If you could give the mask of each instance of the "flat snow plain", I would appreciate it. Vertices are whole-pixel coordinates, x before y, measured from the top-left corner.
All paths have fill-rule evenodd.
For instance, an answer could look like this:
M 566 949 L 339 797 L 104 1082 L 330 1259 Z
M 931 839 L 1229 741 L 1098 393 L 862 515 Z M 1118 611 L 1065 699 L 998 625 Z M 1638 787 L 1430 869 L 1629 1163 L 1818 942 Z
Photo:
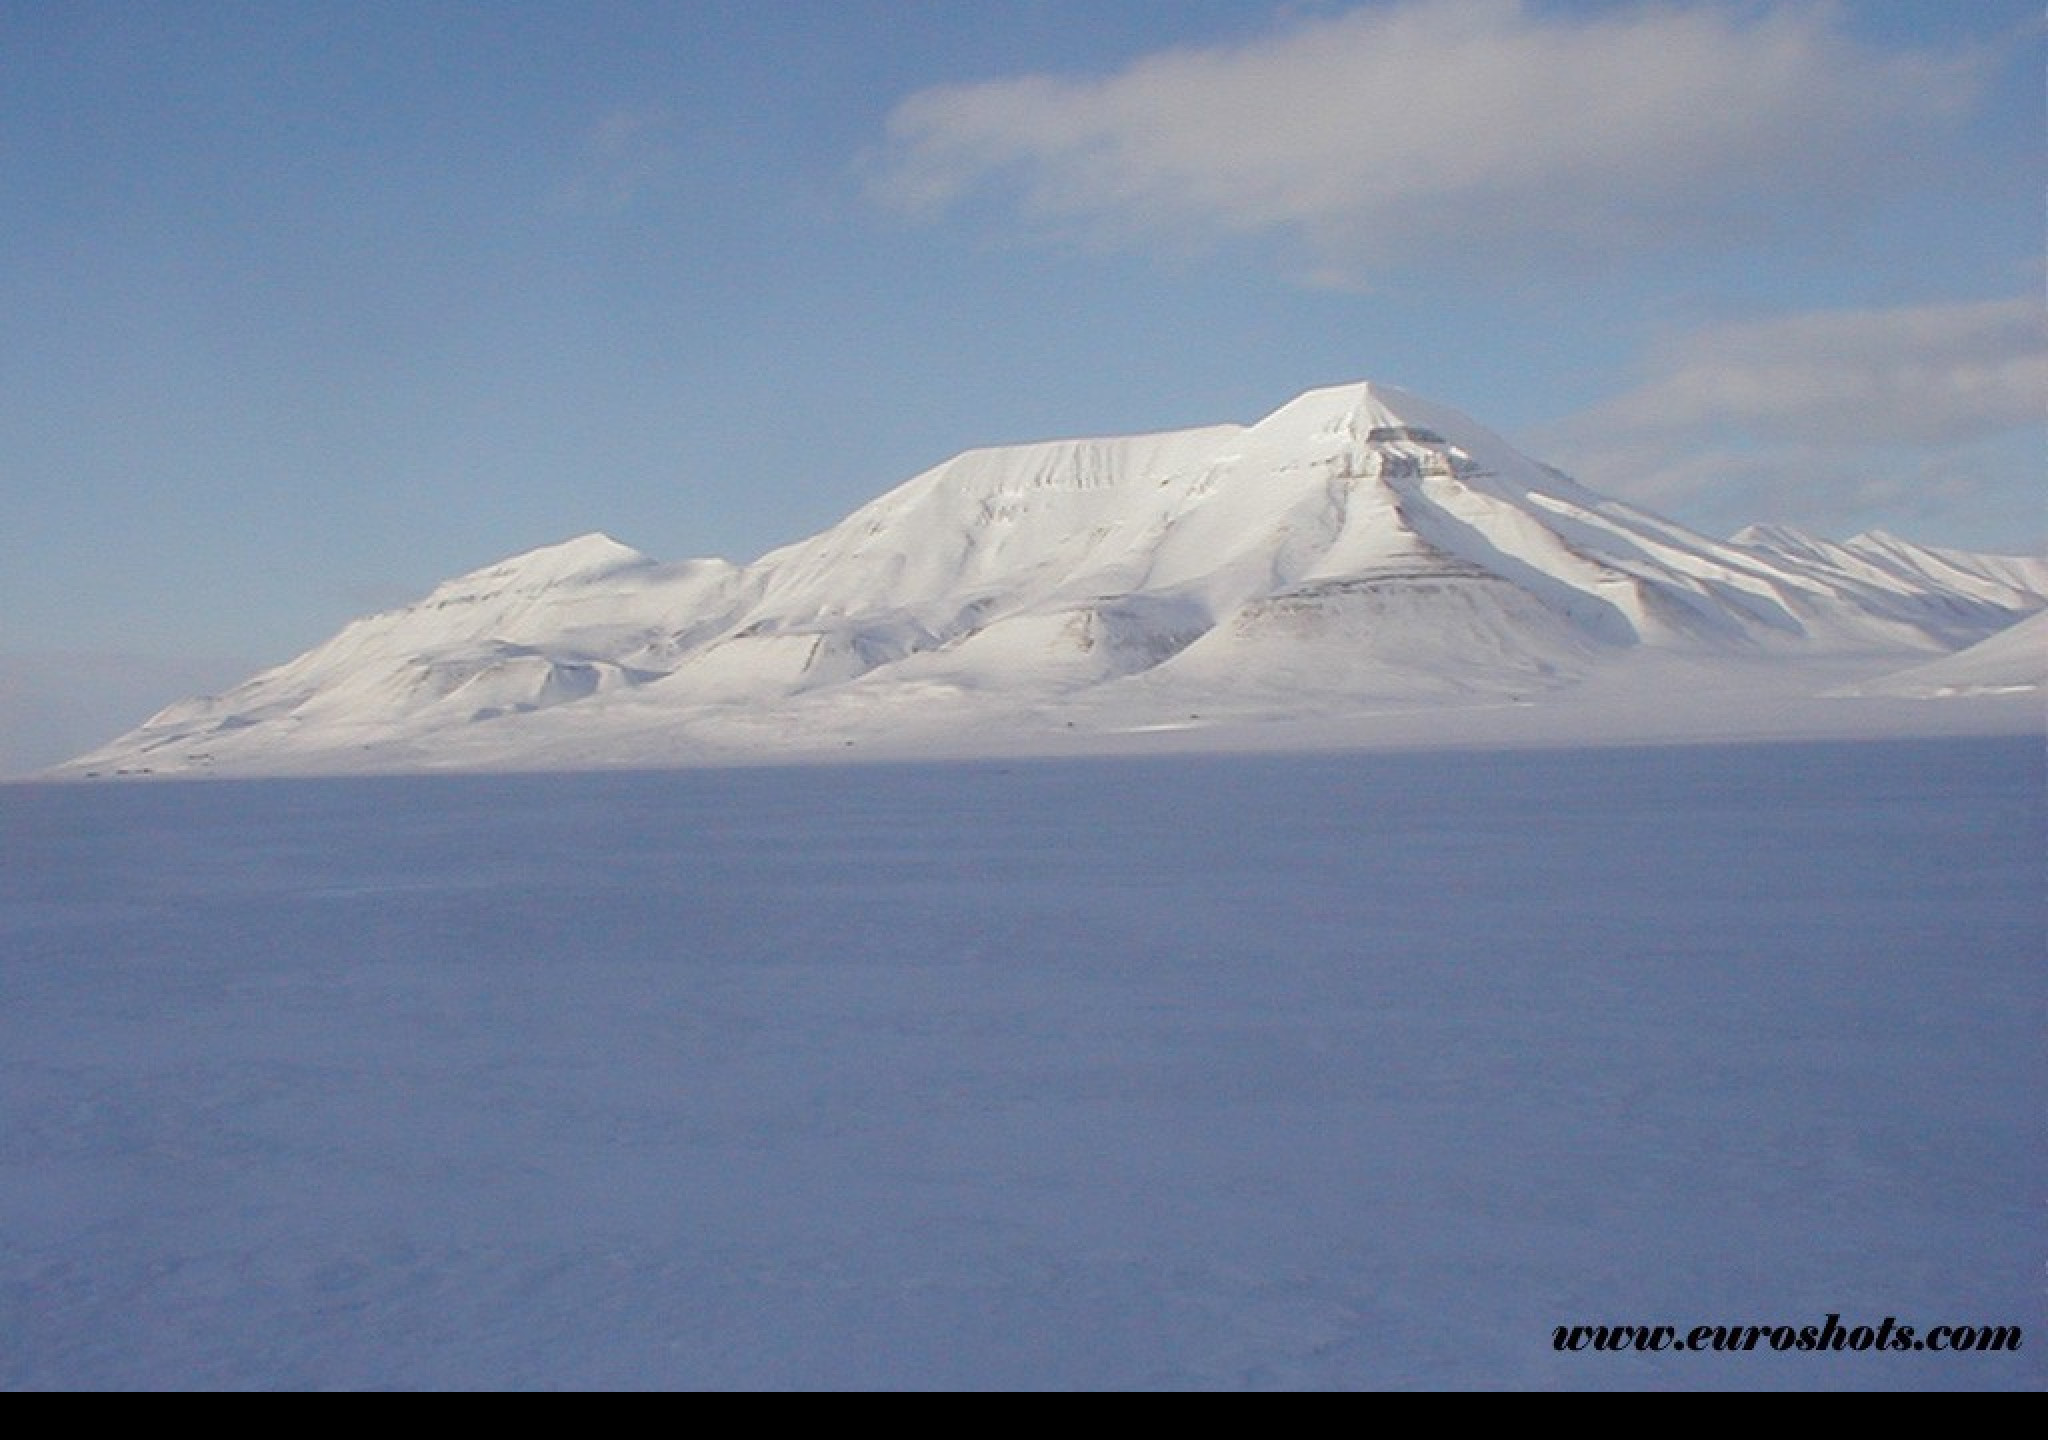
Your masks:
M 797 768 L 678 773 L 4 788 L 0 809 L 0 1386 L 2040 1387 L 2044 1371 L 2048 782 L 2040 739 Z M 1817 1325 L 1832 1311 L 1848 1323 L 2024 1325 L 2020 1355 L 1559 1355 L 1551 1331 L 1577 1323 Z

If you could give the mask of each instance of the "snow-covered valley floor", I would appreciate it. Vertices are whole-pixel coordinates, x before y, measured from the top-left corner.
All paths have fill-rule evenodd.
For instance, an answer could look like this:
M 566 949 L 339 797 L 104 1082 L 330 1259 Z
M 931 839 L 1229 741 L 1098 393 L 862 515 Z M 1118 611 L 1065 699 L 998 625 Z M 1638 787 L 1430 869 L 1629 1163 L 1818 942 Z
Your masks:
M 674 773 L 0 788 L 0 1386 L 2041 1386 L 2045 1368 L 2048 782 L 2040 739 L 917 765 Z M 2020 1354 L 1559 1355 L 1551 1332 L 1568 1324 L 1814 1324 L 2024 1325 Z

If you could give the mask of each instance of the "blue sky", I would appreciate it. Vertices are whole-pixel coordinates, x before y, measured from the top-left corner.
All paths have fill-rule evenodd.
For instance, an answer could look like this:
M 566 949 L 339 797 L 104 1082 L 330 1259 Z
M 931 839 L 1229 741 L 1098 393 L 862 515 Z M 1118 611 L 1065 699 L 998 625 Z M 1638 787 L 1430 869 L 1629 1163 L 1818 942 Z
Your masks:
M 1253 419 L 1310 386 L 1375 377 L 1461 407 L 1596 485 L 1716 532 L 1760 519 L 2018 552 L 2044 543 L 2044 42 L 2037 3 L 1668 4 L 1410 0 L 1390 4 L 763 0 L 740 3 L 0 3 L 0 736 L 0 772 L 80 749 L 164 701 L 306 649 L 348 620 L 504 555 L 599 528 L 658 556 L 753 558 L 968 445 Z

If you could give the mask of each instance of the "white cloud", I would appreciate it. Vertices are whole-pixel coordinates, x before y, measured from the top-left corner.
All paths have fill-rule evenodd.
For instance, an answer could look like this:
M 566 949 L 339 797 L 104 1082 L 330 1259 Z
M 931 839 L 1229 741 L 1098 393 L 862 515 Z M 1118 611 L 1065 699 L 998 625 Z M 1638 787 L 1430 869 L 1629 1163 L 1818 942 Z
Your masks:
M 2016 547 L 2036 545 L 2048 513 L 2041 508 L 2039 437 L 2048 416 L 2048 307 L 2033 297 L 2003 301 L 1812 313 L 1712 327 L 1658 347 L 1642 383 L 1618 398 L 1548 428 L 1535 448 L 1596 488 L 1658 507 L 1728 520 L 1780 519 L 1840 530 L 1889 511 L 1936 517 L 1974 508 L 2008 515 Z
M 1690 435 L 1736 431 L 1761 438 L 1828 443 L 1942 444 L 1978 438 L 2048 418 L 2048 310 L 2035 298 L 1983 303 L 1815 313 L 1712 328 L 1662 348 L 1654 358 L 1652 379 L 1586 418 L 1596 428 L 1640 435 Z
M 1639 5 L 1572 14 L 1539 10 L 1518 0 L 1405 0 L 1300 23 L 1241 46 L 1163 51 L 1100 79 L 1035 76 L 923 90 L 893 112 L 876 182 L 882 196 L 913 213 L 937 213 L 986 188 L 1012 193 L 1033 220 L 1124 243 L 1178 243 L 1274 233 L 1301 243 L 1310 262 L 1340 280 L 1414 258 L 1445 242 L 1476 250 L 1532 245 L 1583 250 L 1701 236 L 1700 227 L 1769 228 L 1783 213 L 1872 193 L 1911 167 L 1915 151 L 1969 109 L 1988 62 L 1984 54 L 1881 51 L 1848 36 L 1831 4 Z

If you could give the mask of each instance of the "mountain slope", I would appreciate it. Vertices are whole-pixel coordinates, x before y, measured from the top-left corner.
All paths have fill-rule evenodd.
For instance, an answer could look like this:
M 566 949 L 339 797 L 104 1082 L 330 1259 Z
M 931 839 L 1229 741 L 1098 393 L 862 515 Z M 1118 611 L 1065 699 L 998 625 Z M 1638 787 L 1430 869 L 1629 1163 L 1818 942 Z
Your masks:
M 972 734 L 993 716 L 1056 727 L 1144 728 L 1195 706 L 1263 715 L 1525 697 L 1564 689 L 1640 651 L 1745 660 L 1887 656 L 1890 669 L 1978 641 L 2048 605 L 2048 563 L 1937 551 L 1876 535 L 1839 545 L 1773 529 L 1718 542 L 1589 491 L 1458 413 L 1393 388 L 1360 384 L 1310 392 L 1254 425 L 970 451 L 907 482 L 820 534 L 739 566 L 712 559 L 665 566 L 599 535 L 540 550 L 446 583 L 417 605 L 357 622 L 326 644 L 219 697 L 176 706 L 73 768 L 162 772 L 508 763 L 545 755 L 593 764 L 690 755 L 690 736 L 724 752 L 800 748 L 880 723 Z
M 2038 694 L 2048 690 L 2048 613 L 2040 613 L 1956 654 L 1857 686 L 1853 693 L 1869 696 L 1891 695 L 1930 699 L 1939 699 L 2004 694 Z

